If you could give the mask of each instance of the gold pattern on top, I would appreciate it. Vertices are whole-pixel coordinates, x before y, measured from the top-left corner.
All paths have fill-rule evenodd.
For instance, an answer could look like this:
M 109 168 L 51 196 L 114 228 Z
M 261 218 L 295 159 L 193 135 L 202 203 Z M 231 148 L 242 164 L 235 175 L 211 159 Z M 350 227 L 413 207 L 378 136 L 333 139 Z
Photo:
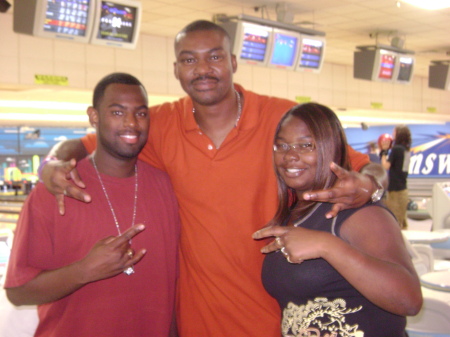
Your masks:
M 345 319 L 346 315 L 354 313 L 362 309 L 362 306 L 352 309 L 348 308 L 345 300 L 340 298 L 330 301 L 326 298 L 315 298 L 314 301 L 308 301 L 306 305 L 297 305 L 291 302 L 287 306 L 283 311 L 282 328 L 282 333 L 284 337 L 364 337 L 364 332 L 358 329 L 358 324 L 352 325 L 347 324 Z

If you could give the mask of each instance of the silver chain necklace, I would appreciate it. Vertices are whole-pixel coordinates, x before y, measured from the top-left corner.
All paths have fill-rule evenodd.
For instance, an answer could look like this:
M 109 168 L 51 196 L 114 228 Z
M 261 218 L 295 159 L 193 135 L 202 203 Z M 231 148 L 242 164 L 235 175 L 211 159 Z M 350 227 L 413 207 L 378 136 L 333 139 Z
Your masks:
M 92 156 L 91 159 L 97 175 L 107 201 L 114 219 L 115 225 L 119 235 L 122 235 L 119 224 L 107 192 L 102 180 L 95 161 L 94 156 Z M 132 225 L 130 226 L 134 226 L 135 222 L 137 202 L 138 184 L 138 174 L 137 165 L 136 163 L 134 168 L 135 174 L 135 188 L 134 205 L 133 210 Z M 126 275 L 130 275 L 134 273 L 135 272 L 133 266 L 129 267 L 123 271 Z M 131 246 L 131 239 L 129 242 Z
M 238 110 L 237 119 L 236 117 L 235 126 L 236 128 L 241 117 L 242 109 L 241 98 L 237 90 L 234 90 L 237 98 Z M 195 114 L 196 110 L 195 111 L 195 107 L 192 108 L 192 113 Z

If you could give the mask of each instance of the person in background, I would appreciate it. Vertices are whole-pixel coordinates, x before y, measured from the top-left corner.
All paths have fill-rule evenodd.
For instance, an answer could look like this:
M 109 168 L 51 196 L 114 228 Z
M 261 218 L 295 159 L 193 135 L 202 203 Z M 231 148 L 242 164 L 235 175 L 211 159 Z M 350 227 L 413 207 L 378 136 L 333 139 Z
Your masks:
M 87 185 L 86 192 L 93 196 L 92 203 L 84 204 L 74 199 L 66 200 L 67 213 L 62 217 L 52 195 L 48 192 L 43 184 L 39 183 L 26 200 L 19 218 L 4 287 L 10 301 L 15 305 L 38 304 L 39 322 L 35 336 L 90 337 L 94 336 L 111 337 L 127 336 L 166 337 L 175 332 L 173 315 L 178 262 L 179 219 L 177 202 L 168 175 L 136 158 L 147 141 L 149 128 L 148 100 L 145 89 L 135 77 L 122 73 L 113 73 L 103 78 L 94 89 L 93 104 L 87 111 L 91 125 L 95 127 L 99 141 L 95 153 L 79 162 L 77 167 Z
M 273 160 L 279 187 L 279 201 L 276 215 L 267 227 L 256 232 L 253 237 L 257 239 L 276 237 L 275 241 L 262 248 L 262 252 L 267 253 L 262 270 L 262 280 L 267 291 L 277 300 L 282 311 L 282 336 L 350 336 L 405 337 L 406 315 L 414 315 L 419 312 L 422 302 L 420 282 L 404 244 L 401 233 L 392 214 L 378 203 L 367 204 L 361 207 L 342 211 L 333 219 L 326 219 L 323 215 L 333 206 L 329 203 L 312 202 L 304 199 L 305 191 L 328 188 L 334 184 L 337 178 L 329 168 L 331 161 L 348 168 L 346 138 L 342 127 L 335 113 L 325 106 L 314 103 L 295 106 L 282 118 L 277 128 L 273 143 Z
M 381 162 L 381 160 L 378 151 L 376 142 L 370 141 L 367 146 L 368 154 L 370 161 L 376 163 L 380 164 Z
M 237 69 L 236 57 L 232 54 L 230 38 L 220 26 L 208 21 L 200 20 L 189 24 L 176 35 L 174 47 L 175 51 L 174 73 L 187 95 L 179 100 L 150 108 L 151 122 L 149 140 L 140 155 L 141 159 L 167 172 L 174 186 L 180 207 L 182 226 L 180 246 L 180 277 L 178 285 L 177 323 L 181 337 L 202 336 L 226 337 L 235 336 L 279 336 L 279 314 L 275 302 L 265 291 L 259 278 L 263 257 L 258 253 L 263 243 L 251 241 L 251 234 L 272 218 L 276 208 L 277 187 L 271 164 L 272 138 L 280 118 L 296 102 L 257 94 L 233 83 L 233 75 Z M 331 218 L 342 209 L 362 205 L 369 201 L 373 193 L 381 189 L 376 179 L 383 181 L 385 173 L 380 165 L 369 164 L 368 156 L 348 148 L 353 171 L 344 170 L 336 165 L 331 166 L 339 178 L 336 185 L 324 191 L 308 191 L 306 198 L 328 201 L 335 204 L 328 214 Z M 89 136 L 79 140 L 70 140 L 57 145 L 50 154 L 61 160 L 51 160 L 43 168 L 42 177 L 46 185 L 56 196 L 62 212 L 64 204 L 64 193 L 85 202 L 92 199 L 81 187 L 85 185 L 73 169 L 76 163 L 95 148 L 95 136 Z
M 379 152 L 380 161 L 381 161 L 381 157 L 385 155 L 388 155 L 389 151 L 392 147 L 393 141 L 393 139 L 391 135 L 387 133 L 380 135 L 378 139 L 378 147 L 380 151 Z
M 410 158 L 410 149 L 412 141 L 410 129 L 405 125 L 399 125 L 394 128 L 393 135 L 393 146 L 389 153 L 383 153 L 381 160 L 383 166 L 388 172 L 389 181 L 388 190 L 386 198 L 386 205 L 393 213 L 396 217 L 399 224 L 402 229 L 407 229 L 408 225 L 407 220 L 407 210 L 409 199 L 407 185 L 407 179 L 409 170 Z

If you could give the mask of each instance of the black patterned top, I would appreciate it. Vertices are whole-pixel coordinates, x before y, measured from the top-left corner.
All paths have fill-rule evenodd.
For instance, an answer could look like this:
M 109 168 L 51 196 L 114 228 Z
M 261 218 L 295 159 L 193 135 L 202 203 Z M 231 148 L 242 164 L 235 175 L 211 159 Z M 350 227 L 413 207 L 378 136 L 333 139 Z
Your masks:
M 406 318 L 388 312 L 374 305 L 362 295 L 348 282 L 324 259 L 316 259 L 304 261 L 300 264 L 289 264 L 281 252 L 277 251 L 267 255 L 263 264 L 262 277 L 263 283 L 267 291 L 278 301 L 282 311 L 282 335 L 286 337 L 301 337 L 305 336 L 324 337 L 401 337 L 406 336 L 405 332 Z M 343 222 L 358 209 L 352 209 L 339 212 L 337 219 L 326 219 L 324 214 L 331 209 L 332 204 L 322 203 L 309 218 L 300 225 L 301 227 L 333 233 L 333 226 L 335 235 L 339 237 L 339 231 Z

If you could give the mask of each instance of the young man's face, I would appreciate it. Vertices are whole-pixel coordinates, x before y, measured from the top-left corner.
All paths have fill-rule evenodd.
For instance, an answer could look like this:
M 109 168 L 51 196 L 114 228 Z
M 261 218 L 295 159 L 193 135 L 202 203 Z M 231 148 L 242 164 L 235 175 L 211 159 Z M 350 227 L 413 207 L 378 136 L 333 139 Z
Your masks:
M 91 108 L 89 113 L 91 124 L 96 127 L 99 146 L 115 157 L 121 159 L 128 159 L 136 157 L 142 149 L 147 141 L 150 123 L 148 111 L 148 103 L 146 94 L 143 88 L 137 85 L 119 84 L 110 84 L 106 89 L 97 109 Z
M 174 72 L 182 87 L 187 94 L 196 102 L 203 105 L 212 105 L 220 103 L 233 87 L 233 74 L 237 68 L 235 56 L 230 53 L 230 41 L 221 32 L 212 30 L 208 31 L 197 31 L 188 33 L 179 39 L 175 49 L 176 57 L 176 61 L 174 64 Z

